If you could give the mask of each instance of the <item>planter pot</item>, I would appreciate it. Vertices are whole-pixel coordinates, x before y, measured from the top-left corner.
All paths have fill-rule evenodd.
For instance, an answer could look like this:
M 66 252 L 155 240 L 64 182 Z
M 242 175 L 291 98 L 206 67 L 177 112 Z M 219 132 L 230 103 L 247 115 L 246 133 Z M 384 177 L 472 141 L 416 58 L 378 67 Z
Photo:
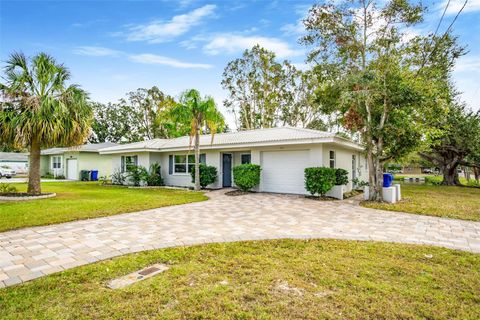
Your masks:
M 369 186 L 364 186 L 364 200 L 368 200 L 369 198 Z
M 326 196 L 332 197 L 341 200 L 343 200 L 344 189 L 344 185 L 334 185 L 326 194 Z

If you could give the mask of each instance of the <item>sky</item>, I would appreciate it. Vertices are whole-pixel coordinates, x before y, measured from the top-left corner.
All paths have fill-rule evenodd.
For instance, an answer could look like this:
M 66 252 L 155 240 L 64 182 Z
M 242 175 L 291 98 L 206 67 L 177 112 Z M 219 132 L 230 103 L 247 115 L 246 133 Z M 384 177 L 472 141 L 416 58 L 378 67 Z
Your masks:
M 303 68 L 308 48 L 299 44 L 298 40 L 303 33 L 302 20 L 315 1 L 251 1 L 245 0 L 205 1 L 199 0 L 105 1 L 12 1 L 0 0 L 0 65 L 4 62 L 13 51 L 21 51 L 30 56 L 43 52 L 49 53 L 69 68 L 72 74 L 72 81 L 88 91 L 92 100 L 102 102 L 115 102 L 129 92 L 141 88 L 159 87 L 165 93 L 176 96 L 186 89 L 196 88 L 203 94 L 213 96 L 233 129 L 233 117 L 226 112 L 221 103 L 227 94 L 221 87 L 222 73 L 228 62 L 241 56 L 242 52 L 257 43 L 276 53 L 279 60 L 288 60 Z M 468 47 L 469 53 L 459 60 L 455 68 L 454 79 L 464 101 L 477 111 L 480 107 L 480 0 L 468 0 L 466 7 L 453 26 L 453 33 L 459 36 L 459 43 Z M 435 30 L 448 0 L 433 1 L 422 2 L 429 7 L 424 23 L 412 29 L 412 34 L 425 34 Z M 451 0 L 439 32 L 446 29 L 462 5 L 464 0 Z

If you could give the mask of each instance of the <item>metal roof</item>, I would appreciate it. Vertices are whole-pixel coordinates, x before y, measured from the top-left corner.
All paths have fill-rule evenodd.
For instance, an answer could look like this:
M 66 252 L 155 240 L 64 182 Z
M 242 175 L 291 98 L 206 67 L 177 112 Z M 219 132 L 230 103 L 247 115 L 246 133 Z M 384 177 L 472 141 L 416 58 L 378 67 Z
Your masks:
M 103 142 L 105 143 L 90 144 L 86 144 L 78 146 L 69 147 L 61 148 L 53 148 L 42 150 L 41 153 L 43 155 L 50 155 L 61 154 L 67 152 L 99 152 L 100 149 L 102 149 L 110 147 L 117 146 L 118 144 L 110 142 Z
M 12 162 L 28 162 L 28 153 L 7 152 L 0 152 L 0 162 L 7 162 L 11 161 Z
M 338 138 L 334 133 L 308 129 L 288 127 L 279 127 L 275 128 L 242 131 L 231 133 L 216 134 L 213 139 L 210 134 L 200 136 L 200 146 L 204 148 L 225 147 L 234 147 L 240 145 L 256 145 L 264 143 L 271 144 L 286 144 L 298 142 L 306 143 L 323 142 L 334 142 L 333 139 L 341 139 L 351 144 L 355 144 L 347 139 Z M 191 145 L 189 136 L 170 139 L 156 139 L 134 143 L 118 145 L 100 150 L 101 153 L 113 153 L 135 151 L 163 151 L 179 149 L 187 149 Z

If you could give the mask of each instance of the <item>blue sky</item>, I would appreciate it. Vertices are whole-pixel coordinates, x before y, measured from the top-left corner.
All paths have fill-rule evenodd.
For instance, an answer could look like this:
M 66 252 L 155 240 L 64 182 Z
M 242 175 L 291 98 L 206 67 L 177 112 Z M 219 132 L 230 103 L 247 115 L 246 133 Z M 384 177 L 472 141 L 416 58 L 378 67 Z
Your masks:
M 130 91 L 143 87 L 157 86 L 166 93 L 177 96 L 181 91 L 190 88 L 198 88 L 203 94 L 213 95 L 223 111 L 222 100 L 226 95 L 220 84 L 223 69 L 229 61 L 240 56 L 243 50 L 258 43 L 275 52 L 280 59 L 287 59 L 299 65 L 304 63 L 306 49 L 297 43 L 302 31 L 300 22 L 314 1 L 203 1 L 198 0 L 156 1 L 10 1 L 0 0 L 0 60 L 5 61 L 10 53 L 16 50 L 29 55 L 44 51 L 50 53 L 70 68 L 74 81 L 89 92 L 92 99 L 101 102 L 114 102 Z M 458 62 L 454 76 L 465 101 L 474 109 L 479 109 L 480 81 L 480 0 L 470 0 L 454 27 L 454 33 L 460 36 L 460 43 L 468 46 L 469 53 Z M 446 2 L 446 0 L 425 2 L 430 8 L 423 25 L 411 30 L 414 34 L 434 31 Z M 440 30 L 444 30 L 464 1 L 452 0 Z

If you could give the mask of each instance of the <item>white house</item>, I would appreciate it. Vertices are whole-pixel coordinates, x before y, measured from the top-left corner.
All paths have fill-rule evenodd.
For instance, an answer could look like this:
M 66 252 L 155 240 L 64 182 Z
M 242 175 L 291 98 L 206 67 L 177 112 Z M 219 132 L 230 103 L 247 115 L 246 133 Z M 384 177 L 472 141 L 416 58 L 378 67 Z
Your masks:
M 28 153 L 5 152 L 0 152 L 0 167 L 3 166 L 7 167 L 14 170 L 18 173 L 27 173 L 28 171 Z
M 112 175 L 112 156 L 108 155 L 99 155 L 99 149 L 115 146 L 118 144 L 107 142 L 104 143 L 92 144 L 63 148 L 54 148 L 46 149 L 41 151 L 41 175 L 51 174 L 55 176 L 63 176 L 67 179 L 72 180 L 80 180 L 80 171 L 85 170 L 98 170 L 98 177 Z
M 308 167 L 323 166 L 347 169 L 349 173 L 349 179 L 357 178 L 361 180 L 367 180 L 366 162 L 361 146 L 347 139 L 339 137 L 332 133 L 300 128 L 281 127 L 277 128 L 243 131 L 232 133 L 215 134 L 212 142 L 212 135 L 202 135 L 200 139 L 201 161 L 218 169 L 218 177 L 217 182 L 209 187 L 214 188 L 231 187 L 233 183 L 232 168 L 237 165 L 245 163 L 259 164 L 262 168 L 261 182 L 257 190 L 263 192 L 271 192 L 301 194 L 307 194 L 304 185 L 304 169 Z M 194 165 L 194 155 L 189 136 L 172 139 L 155 139 L 147 141 L 127 144 L 101 149 L 99 154 L 106 155 L 112 155 L 112 165 L 114 169 L 126 171 L 129 165 L 140 165 L 147 168 L 153 163 L 160 163 L 162 168 L 162 176 L 166 185 L 187 187 L 193 186 L 189 172 Z M 345 191 L 349 191 L 352 187 L 351 181 Z

